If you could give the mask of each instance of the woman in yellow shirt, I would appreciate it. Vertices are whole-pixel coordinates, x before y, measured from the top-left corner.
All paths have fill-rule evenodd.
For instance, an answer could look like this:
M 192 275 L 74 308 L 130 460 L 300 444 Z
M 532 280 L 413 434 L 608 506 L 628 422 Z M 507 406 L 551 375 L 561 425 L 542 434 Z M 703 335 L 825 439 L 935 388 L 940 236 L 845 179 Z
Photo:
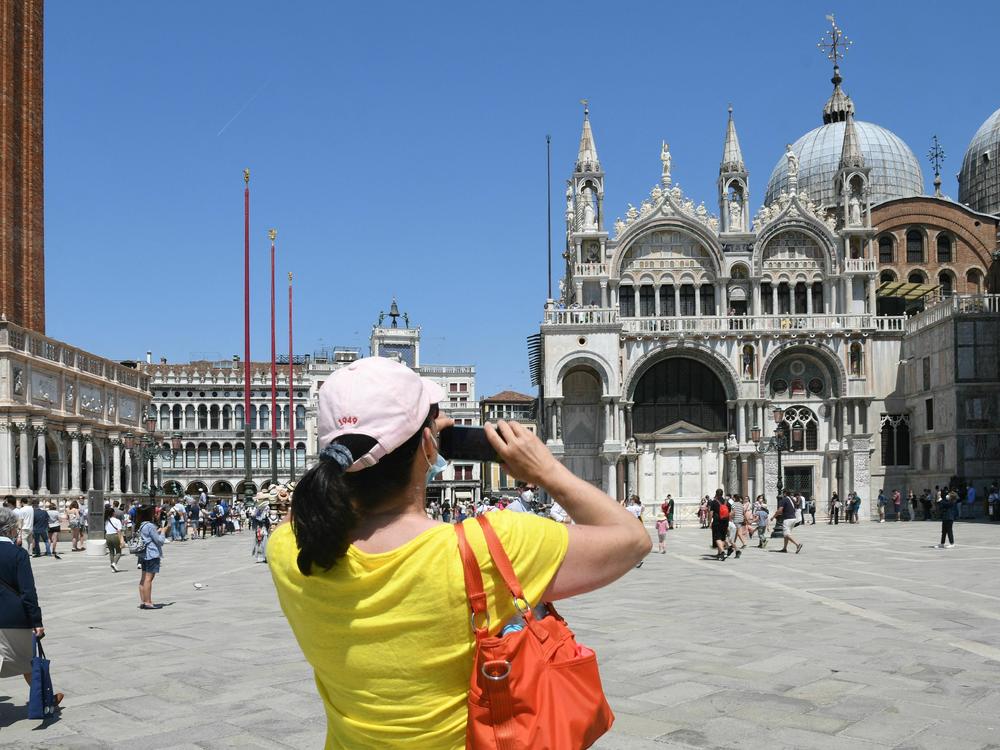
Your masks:
M 290 523 L 278 527 L 269 541 L 268 560 L 282 609 L 314 674 L 327 716 L 327 748 L 464 748 L 474 639 L 456 535 L 452 526 L 429 518 L 425 512 L 426 484 L 448 464 L 438 451 L 438 432 L 454 422 L 437 411 L 444 391 L 396 361 L 371 356 L 340 369 L 319 389 L 319 463 L 303 476 L 295 490 Z M 593 590 L 618 579 L 646 555 L 652 546 L 647 531 L 604 493 L 568 472 L 533 434 L 518 423 L 486 425 L 489 440 L 514 477 L 545 487 L 575 521 L 571 527 L 527 513 L 491 512 L 489 520 L 501 540 L 531 606 Z M 465 521 L 465 531 L 481 565 L 489 606 L 492 635 L 517 613 L 490 558 L 478 522 Z

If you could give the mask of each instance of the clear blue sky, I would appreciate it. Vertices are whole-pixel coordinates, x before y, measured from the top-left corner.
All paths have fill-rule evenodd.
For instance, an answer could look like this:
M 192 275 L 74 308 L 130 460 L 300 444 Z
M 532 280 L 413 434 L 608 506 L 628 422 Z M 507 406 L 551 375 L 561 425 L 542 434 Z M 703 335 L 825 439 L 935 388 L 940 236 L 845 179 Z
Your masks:
M 51 335 L 112 358 L 142 357 L 147 348 L 174 361 L 242 353 L 242 168 L 252 169 L 253 357 L 269 357 L 267 228 L 279 228 L 279 300 L 284 301 L 286 271 L 296 272 L 296 349 L 367 343 L 372 324 L 394 296 L 424 332 L 425 362 L 476 364 L 481 397 L 505 388 L 530 391 L 524 337 L 536 331 L 546 293 L 545 133 L 553 138 L 553 244 L 556 270 L 562 248 L 562 187 L 575 157 L 581 123 L 580 97 L 589 97 L 599 154 L 607 174 L 606 209 L 611 219 L 642 199 L 659 176 L 660 139 L 671 142 L 674 175 L 691 197 L 713 209 L 727 103 L 732 101 L 756 207 L 784 145 L 821 123 L 821 109 L 830 91 L 830 65 L 815 47 L 831 10 L 855 45 L 841 68 L 860 119 L 879 123 L 900 135 L 921 159 L 930 191 L 929 141 L 937 132 L 947 153 L 943 188 L 954 197 L 962 153 L 979 125 L 1000 103 L 995 84 L 995 14 L 986 3 L 873 2 L 663 3 L 365 3 L 225 1 L 156 3 L 51 1 L 46 4 L 46 228 L 48 328 Z M 281 305 L 279 331 L 288 325 Z

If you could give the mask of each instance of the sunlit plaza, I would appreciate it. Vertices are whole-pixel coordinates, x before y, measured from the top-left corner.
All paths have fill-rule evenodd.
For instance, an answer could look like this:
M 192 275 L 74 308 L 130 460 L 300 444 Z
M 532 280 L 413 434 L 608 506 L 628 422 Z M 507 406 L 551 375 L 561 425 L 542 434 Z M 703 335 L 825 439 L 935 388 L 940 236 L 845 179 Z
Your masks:
M 1000 705 L 1000 581 L 982 573 L 1000 563 L 993 527 L 979 523 L 958 523 L 954 549 L 934 549 L 940 524 L 923 522 L 827 526 L 823 522 L 800 531 L 801 555 L 777 553 L 779 539 L 721 563 L 709 558 L 709 531 L 685 527 L 668 533 L 667 555 L 655 554 L 613 587 L 566 602 L 559 607 L 583 643 L 597 650 L 606 692 L 617 718 L 612 730 L 596 747 L 635 750 L 662 748 L 954 748 L 985 748 L 997 743 Z M 67 696 L 59 719 L 49 724 L 24 719 L 25 684 L 10 679 L 0 684 L 0 735 L 9 748 L 94 748 L 130 745 L 152 748 L 320 747 L 326 724 L 311 674 L 278 607 L 267 567 L 250 561 L 250 540 L 244 534 L 168 545 L 156 587 L 166 607 L 154 613 L 137 611 L 137 571 L 128 566 L 115 576 L 102 559 L 77 554 L 61 561 L 37 560 L 36 577 L 48 629 L 73 636 L 53 638 L 47 652 L 57 667 L 53 677 Z

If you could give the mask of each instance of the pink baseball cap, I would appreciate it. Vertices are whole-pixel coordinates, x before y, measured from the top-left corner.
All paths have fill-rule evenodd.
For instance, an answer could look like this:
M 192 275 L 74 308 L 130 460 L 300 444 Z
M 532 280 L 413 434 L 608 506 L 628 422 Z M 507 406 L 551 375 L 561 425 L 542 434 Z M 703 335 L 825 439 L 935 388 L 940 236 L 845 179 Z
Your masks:
M 320 451 L 337 438 L 344 435 L 365 435 L 375 440 L 376 444 L 368 453 L 356 459 L 346 471 L 357 471 L 374 465 L 409 439 L 424 425 L 431 407 L 444 399 L 446 393 L 438 384 L 420 376 L 408 367 L 394 360 L 381 357 L 369 357 L 361 359 L 335 371 L 319 390 L 318 430 Z

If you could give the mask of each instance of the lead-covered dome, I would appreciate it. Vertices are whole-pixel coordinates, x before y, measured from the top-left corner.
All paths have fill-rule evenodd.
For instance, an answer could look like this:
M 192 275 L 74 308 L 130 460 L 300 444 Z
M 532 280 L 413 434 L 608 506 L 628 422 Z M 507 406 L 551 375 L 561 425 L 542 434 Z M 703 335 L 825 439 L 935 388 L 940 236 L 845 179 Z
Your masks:
M 991 214 L 1000 213 L 1000 133 L 1000 108 L 981 125 L 966 150 L 958 178 L 959 184 L 959 202 L 967 205 L 976 211 Z
M 890 131 L 876 124 L 855 120 L 854 125 L 866 166 L 870 167 L 870 194 L 873 205 L 892 199 L 924 194 L 924 180 L 918 160 L 904 141 Z M 807 194 L 812 201 L 824 206 L 830 206 L 836 203 L 834 179 L 839 167 L 846 123 L 839 121 L 822 125 L 799 138 L 791 147 L 799 159 L 798 192 Z M 788 187 L 787 160 L 783 156 L 771 173 L 764 201 L 765 205 L 772 203 Z

